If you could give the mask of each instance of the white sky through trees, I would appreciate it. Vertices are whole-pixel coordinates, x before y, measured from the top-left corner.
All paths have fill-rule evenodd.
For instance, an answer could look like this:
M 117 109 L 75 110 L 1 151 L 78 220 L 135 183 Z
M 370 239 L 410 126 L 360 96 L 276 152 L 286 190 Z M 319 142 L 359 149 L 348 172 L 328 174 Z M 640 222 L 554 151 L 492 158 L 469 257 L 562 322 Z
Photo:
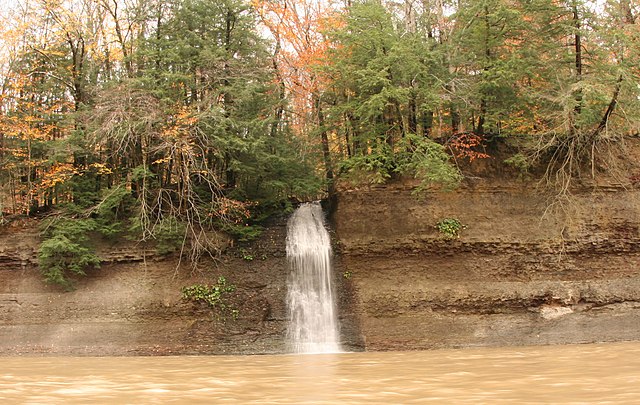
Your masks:
M 14 7 L 15 7 L 18 2 L 18 0 L 0 0 L 0 12 L 2 15 L 6 15 L 8 11 Z

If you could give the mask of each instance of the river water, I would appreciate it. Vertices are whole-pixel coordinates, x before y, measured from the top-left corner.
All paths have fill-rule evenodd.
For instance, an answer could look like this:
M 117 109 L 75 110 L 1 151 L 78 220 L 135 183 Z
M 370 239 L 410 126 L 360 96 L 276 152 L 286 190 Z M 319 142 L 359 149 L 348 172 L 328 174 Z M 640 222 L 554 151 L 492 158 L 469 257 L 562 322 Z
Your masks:
M 87 403 L 142 404 L 176 403 L 239 404 L 411 404 L 435 403 L 456 404 L 640 404 L 640 343 L 620 343 L 616 344 L 446 350 L 415 352 L 393 352 L 298 355 L 175 357 L 47 357 L 16 357 L 0 358 L 0 403 L 51 404 Z

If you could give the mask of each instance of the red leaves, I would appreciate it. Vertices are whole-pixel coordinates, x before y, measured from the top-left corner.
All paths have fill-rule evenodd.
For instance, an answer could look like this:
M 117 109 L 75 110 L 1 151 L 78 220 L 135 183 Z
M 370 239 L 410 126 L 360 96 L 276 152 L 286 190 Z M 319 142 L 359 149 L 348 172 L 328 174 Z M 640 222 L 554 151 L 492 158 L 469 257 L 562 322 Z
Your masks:
M 456 158 L 467 158 L 471 161 L 490 157 L 488 154 L 484 153 L 483 137 L 468 132 L 454 134 L 446 143 Z M 477 149 L 483 150 L 481 152 Z

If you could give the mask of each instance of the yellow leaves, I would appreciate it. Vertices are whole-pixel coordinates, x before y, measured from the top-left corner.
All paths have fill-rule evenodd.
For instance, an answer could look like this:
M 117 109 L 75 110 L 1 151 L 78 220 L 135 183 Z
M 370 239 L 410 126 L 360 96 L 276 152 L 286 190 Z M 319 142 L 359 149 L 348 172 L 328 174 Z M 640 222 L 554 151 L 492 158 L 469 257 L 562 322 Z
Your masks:
M 537 106 L 531 106 L 528 111 L 518 111 L 509 115 L 509 118 L 503 121 L 503 131 L 509 134 L 514 134 L 518 135 L 525 134 L 532 134 L 544 130 L 546 126 L 545 120 L 540 113 L 540 108 Z
M 14 148 L 12 149 L 8 149 L 8 151 L 14 158 L 21 159 L 28 159 L 28 152 L 22 149 Z
M 41 180 L 39 187 L 45 189 L 49 188 L 53 188 L 58 185 L 64 183 L 75 175 L 79 174 L 78 170 L 74 168 L 72 164 L 68 163 L 61 163 L 55 165 L 45 172 Z
M 332 63 L 332 59 L 327 56 L 329 51 L 336 46 L 325 34 L 332 28 L 338 28 L 346 23 L 336 2 L 329 0 L 253 0 L 252 4 L 258 12 L 262 22 L 272 34 L 278 44 L 275 60 L 278 71 L 278 84 L 285 87 L 292 109 L 290 126 L 300 136 L 305 136 L 312 132 L 314 102 L 320 92 L 329 86 L 329 79 L 324 75 L 322 67 Z
M 86 172 L 81 171 L 71 163 L 58 163 L 48 168 L 44 168 L 44 161 L 37 165 L 42 168 L 43 172 L 41 176 L 40 182 L 37 188 L 43 190 L 50 189 L 63 184 L 75 176 L 83 176 Z M 97 162 L 89 165 L 87 170 L 99 175 L 107 175 L 113 173 L 111 169 L 106 165 L 102 163 Z
M 113 173 L 111 169 L 106 166 L 105 164 L 99 163 L 94 163 L 88 166 L 95 171 L 98 175 L 106 175 L 111 174 Z
M 69 128 L 61 126 L 56 123 L 50 123 L 42 116 L 26 114 L 19 116 L 4 116 L 0 117 L 0 130 L 8 137 L 17 139 L 32 140 L 50 140 L 60 136 L 62 134 L 66 133 Z
M 166 157 L 164 158 L 158 159 L 152 162 L 152 164 L 156 165 L 157 164 L 161 164 L 168 163 L 171 159 L 172 158 Z
M 225 218 L 237 224 L 243 222 L 251 216 L 249 209 L 250 206 L 255 204 L 248 202 L 243 202 L 226 198 L 221 198 L 217 211 L 209 213 L 209 216 L 214 216 L 220 218 Z
M 161 136 L 163 137 L 178 138 L 187 135 L 199 121 L 195 111 L 188 107 L 179 107 L 177 113 L 170 117 L 168 121 L 161 131 Z
M 44 138 L 44 133 L 39 128 L 35 128 L 30 124 L 33 122 L 28 116 L 23 120 L 18 117 L 3 117 L 0 123 L 0 128 L 6 137 L 18 139 L 40 139 Z
M 4 114 L 0 116 L 0 130 L 8 137 L 19 139 L 28 139 L 49 140 L 65 136 L 72 128 L 72 122 L 62 120 L 62 116 L 73 108 L 71 101 L 65 98 L 61 91 L 48 93 L 41 89 L 43 78 L 42 74 L 22 74 L 17 71 L 11 71 L 4 78 L 4 91 L 0 103 Z
M 182 107 L 176 117 L 176 123 L 181 126 L 193 126 L 198 122 L 198 118 L 194 114 L 188 107 Z

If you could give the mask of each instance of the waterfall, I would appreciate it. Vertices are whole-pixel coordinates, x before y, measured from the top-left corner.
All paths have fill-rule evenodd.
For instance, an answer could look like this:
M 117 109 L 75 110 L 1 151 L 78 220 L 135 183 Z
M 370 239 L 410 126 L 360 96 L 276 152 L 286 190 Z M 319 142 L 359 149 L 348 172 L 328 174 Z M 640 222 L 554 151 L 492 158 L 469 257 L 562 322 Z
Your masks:
M 325 353 L 340 352 L 338 325 L 335 306 L 333 298 L 331 257 L 332 253 L 329 234 L 324 225 L 324 215 L 320 204 L 316 202 L 302 204 L 293 214 L 288 222 L 287 229 L 286 252 L 291 271 L 288 281 L 287 301 L 290 318 L 287 334 L 288 341 L 291 351 L 298 353 Z

